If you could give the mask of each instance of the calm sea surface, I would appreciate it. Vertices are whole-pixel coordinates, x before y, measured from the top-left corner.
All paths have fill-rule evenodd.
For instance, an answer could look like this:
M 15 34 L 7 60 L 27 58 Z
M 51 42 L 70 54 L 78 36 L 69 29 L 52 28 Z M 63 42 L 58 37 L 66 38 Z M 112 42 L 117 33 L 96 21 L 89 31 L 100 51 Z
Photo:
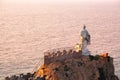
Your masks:
M 24 6 L 14 5 L 2 4 L 0 7 L 0 76 L 1 80 L 4 76 L 8 75 L 32 72 L 35 67 L 39 64 L 39 65 L 43 63 L 43 51 L 50 49 L 58 48 L 63 47 L 69 47 L 73 46 L 77 43 L 79 43 L 79 34 L 84 24 L 85 24 L 92 37 L 91 44 L 88 49 L 93 53 L 91 54 L 99 54 L 103 52 L 108 52 L 110 56 L 114 57 L 115 72 L 119 77 L 120 79 L 120 6 L 112 5 L 114 6 L 95 6 L 91 6 L 69 5 L 38 5 L 22 5 Z

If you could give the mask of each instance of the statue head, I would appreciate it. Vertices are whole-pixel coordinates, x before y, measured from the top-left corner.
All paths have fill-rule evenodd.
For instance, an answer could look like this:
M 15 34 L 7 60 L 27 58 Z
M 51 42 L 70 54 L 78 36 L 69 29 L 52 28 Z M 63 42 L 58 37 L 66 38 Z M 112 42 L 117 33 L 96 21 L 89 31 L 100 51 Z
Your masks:
M 86 26 L 84 25 L 83 29 L 86 29 Z

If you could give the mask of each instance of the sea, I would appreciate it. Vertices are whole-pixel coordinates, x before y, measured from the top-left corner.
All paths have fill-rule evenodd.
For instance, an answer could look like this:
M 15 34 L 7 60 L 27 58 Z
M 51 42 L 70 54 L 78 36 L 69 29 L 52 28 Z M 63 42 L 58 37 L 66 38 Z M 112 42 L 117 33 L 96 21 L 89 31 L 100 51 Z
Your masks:
M 113 57 L 114 61 L 115 73 L 120 79 L 120 5 L 116 4 L 109 5 L 103 4 L 96 5 L 94 4 L 89 5 L 85 4 L 85 5 L 77 3 L 75 4 L 43 4 L 37 4 L 39 3 L 34 4 L 30 3 L 18 4 L 1 2 L 0 5 L 0 80 L 4 79 L 5 76 L 10 76 L 15 74 L 19 75 L 21 73 L 33 72 L 37 70 L 40 65 L 44 63 L 44 59 L 43 55 L 44 51 L 54 49 L 60 48 L 71 47 L 75 46 L 75 44 L 80 42 L 80 32 L 85 24 L 87 26 L 86 27 L 91 36 L 91 43 L 88 47 L 88 48 L 91 52 L 92 55 L 98 55 L 102 53 L 107 52 L 109 56 Z

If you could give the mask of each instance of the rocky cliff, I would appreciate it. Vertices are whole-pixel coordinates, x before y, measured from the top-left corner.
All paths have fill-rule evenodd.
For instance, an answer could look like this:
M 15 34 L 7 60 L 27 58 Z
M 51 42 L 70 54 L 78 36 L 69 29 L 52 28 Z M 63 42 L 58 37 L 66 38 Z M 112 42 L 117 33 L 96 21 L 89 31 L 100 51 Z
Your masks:
M 114 71 L 113 58 L 108 56 L 109 55 L 105 55 L 107 54 L 100 56 L 102 55 L 91 56 L 93 55 L 85 56 L 80 53 L 82 52 L 76 52 L 72 50 L 67 51 L 65 50 L 61 51 L 63 52 L 59 51 L 50 53 L 50 52 L 45 53 L 44 60 L 44 64 L 40 66 L 38 70 L 33 74 L 26 75 L 27 77 L 26 79 L 26 77 L 16 78 L 15 80 L 22 80 L 119 80 L 117 76 L 114 73 Z M 5 79 L 8 80 L 14 80 L 14 79 L 7 78 Z
M 118 80 L 118 79 L 114 74 L 114 72 L 113 59 L 109 57 L 109 58 L 98 57 L 96 56 L 97 57 L 91 56 L 81 56 L 80 58 L 76 59 L 69 59 L 62 62 L 54 62 L 47 65 L 42 66 L 39 70 L 40 70 L 44 69 L 44 74 L 42 74 L 42 75 L 46 75 L 46 80 Z M 40 74 L 36 75 L 38 76 Z M 40 75 L 41 77 L 41 73 Z

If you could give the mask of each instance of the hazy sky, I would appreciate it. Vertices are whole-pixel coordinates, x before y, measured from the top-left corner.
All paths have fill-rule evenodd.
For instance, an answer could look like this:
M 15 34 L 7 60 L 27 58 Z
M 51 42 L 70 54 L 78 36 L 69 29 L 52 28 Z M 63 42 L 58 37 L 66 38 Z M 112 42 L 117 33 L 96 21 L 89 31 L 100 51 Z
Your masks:
M 115 3 L 113 2 L 118 3 L 120 2 L 120 0 L 1 0 L 2 2 L 6 2 L 19 3 L 34 3 L 43 2 L 47 3 L 52 2 L 56 3 L 57 2 L 63 2 L 67 3 L 72 2 L 83 2 L 90 3 L 88 2 L 97 3 L 95 2 L 100 3 Z
M 98 5 L 102 6 L 101 5 L 109 6 L 113 5 L 111 6 L 118 5 L 116 6 L 120 5 L 120 0 L 0 0 L 0 7 L 3 6 L 1 7 L 5 6 L 12 7 L 10 6 L 16 7 L 14 6 L 18 7 L 16 6 L 22 7 L 23 5 L 27 6 L 26 5 L 28 6 L 29 4 L 33 6 L 34 4 L 34 6 L 38 4 L 38 5 L 42 5 L 51 4 L 49 5 L 53 4 L 56 5 L 61 4 L 59 5 L 64 4 L 66 4 L 64 5 L 69 4 L 73 4 L 77 5 L 75 4 L 82 5 L 86 5 L 84 6 L 93 5 L 91 6 L 95 5 L 93 6 Z

